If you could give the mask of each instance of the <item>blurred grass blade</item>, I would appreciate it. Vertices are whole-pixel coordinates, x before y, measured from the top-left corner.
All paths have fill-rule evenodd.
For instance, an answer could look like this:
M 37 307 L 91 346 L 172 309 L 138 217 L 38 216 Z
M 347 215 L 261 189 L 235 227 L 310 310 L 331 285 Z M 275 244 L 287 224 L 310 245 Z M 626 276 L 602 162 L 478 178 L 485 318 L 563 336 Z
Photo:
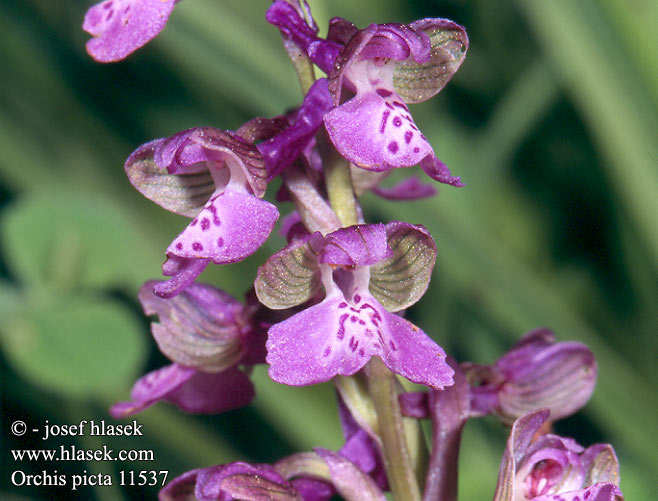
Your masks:
M 567 0 L 554 0 L 550 2 L 518 0 L 519 5 L 529 22 L 552 65 L 559 73 L 586 121 L 601 150 L 607 157 L 606 167 L 610 184 L 648 247 L 654 266 L 658 266 L 658 225 L 655 218 L 658 213 L 658 170 L 655 165 L 658 152 L 658 140 L 656 133 L 658 114 L 640 78 L 636 75 L 620 42 L 614 19 L 604 19 L 598 3 Z

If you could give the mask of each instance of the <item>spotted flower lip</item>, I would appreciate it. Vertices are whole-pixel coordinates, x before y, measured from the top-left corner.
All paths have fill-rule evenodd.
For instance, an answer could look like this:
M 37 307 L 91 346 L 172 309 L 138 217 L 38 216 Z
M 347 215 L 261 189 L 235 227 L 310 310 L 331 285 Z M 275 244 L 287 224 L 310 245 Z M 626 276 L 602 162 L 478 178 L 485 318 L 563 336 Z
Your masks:
M 453 371 L 445 361 L 445 353 L 420 329 L 401 317 L 387 311 L 376 295 L 393 308 L 402 309 L 416 301 L 423 292 L 434 262 L 435 247 L 430 246 L 423 228 L 403 223 L 394 223 L 387 225 L 358 225 L 338 230 L 322 237 L 318 232 L 305 240 L 298 240 L 271 258 L 260 270 L 255 286 L 261 302 L 270 307 L 282 307 L 279 298 L 289 298 L 279 284 L 307 292 L 296 297 L 296 301 L 303 302 L 317 293 L 321 282 L 326 294 L 322 301 L 271 327 L 268 332 L 267 359 L 272 379 L 284 384 L 299 386 L 326 381 L 337 375 L 352 375 L 361 369 L 372 356 L 379 356 L 392 371 L 418 383 L 438 388 L 452 384 Z M 414 280 L 418 287 L 405 287 L 403 278 L 399 282 L 404 298 L 384 289 L 395 282 L 390 268 L 391 262 L 406 272 L 406 278 Z M 299 282 L 295 285 L 290 283 L 291 260 L 295 260 L 300 270 L 307 270 L 306 276 L 292 268 Z M 286 302 L 285 307 L 293 306 Z
M 550 408 L 552 421 L 572 414 L 584 406 L 591 396 L 596 385 L 597 365 L 593 354 L 585 344 L 574 342 L 561 342 L 557 343 L 553 332 L 543 327 L 526 333 L 512 349 L 492 365 L 462 364 L 471 385 L 471 403 L 473 416 L 480 416 L 492 413 L 509 425 L 518 417 L 530 411 L 540 408 Z
M 264 161 L 257 148 L 234 133 L 207 127 L 186 130 L 168 138 L 151 141 L 137 149 L 126 161 L 125 170 L 132 184 L 144 195 L 170 211 L 193 218 L 191 222 L 167 249 L 167 261 L 163 266 L 163 273 L 173 278 L 156 286 L 156 293 L 164 297 L 173 297 L 190 284 L 203 270 L 208 263 L 222 264 L 240 261 L 257 250 L 269 236 L 279 215 L 275 206 L 262 199 L 267 185 L 267 174 Z
M 610 444 L 597 444 L 585 449 L 573 440 L 549 434 L 533 439 L 551 412 L 547 409 L 541 409 L 522 416 L 515 421 L 511 431 L 501 465 L 495 494 L 494 501 L 524 501 L 530 499 L 537 501 L 622 501 L 623 496 L 618 486 L 619 478 L 618 460 Z
M 420 20 L 407 26 L 394 24 L 371 25 L 357 33 L 341 51 L 329 79 L 329 89 L 333 96 L 336 107 L 324 116 L 325 127 L 333 144 L 342 155 L 360 168 L 376 171 L 419 165 L 432 179 L 456 186 L 462 186 L 460 178 L 451 175 L 447 167 L 434 154 L 432 147 L 413 121 L 406 103 L 422 102 L 439 92 L 458 68 L 463 60 L 468 44 L 465 29 L 451 21 L 436 18 Z M 342 103 L 343 93 L 353 91 L 354 96 Z
M 180 0 L 106 0 L 91 7 L 86 13 L 82 28 L 94 37 L 86 43 L 87 52 L 98 62 L 115 62 L 121 60 L 156 37 L 165 27 L 175 5 Z

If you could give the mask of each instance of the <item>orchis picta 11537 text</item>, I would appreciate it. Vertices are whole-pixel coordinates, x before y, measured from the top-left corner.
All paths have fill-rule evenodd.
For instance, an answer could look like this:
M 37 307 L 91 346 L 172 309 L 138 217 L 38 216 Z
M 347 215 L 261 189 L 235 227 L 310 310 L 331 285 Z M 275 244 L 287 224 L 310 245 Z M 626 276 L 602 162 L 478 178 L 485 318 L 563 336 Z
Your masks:
M 295 387 L 333 380 L 346 444 L 337 452 L 320 448 L 286 457 L 271 465 L 239 462 L 205 467 L 179 475 L 159 492 L 162 500 L 228 500 L 235 499 L 324 500 L 339 495 L 348 500 L 383 500 L 388 490 L 396 500 L 456 500 L 460 435 L 467 419 L 495 414 L 511 429 L 493 498 L 497 501 L 620 500 L 618 465 L 613 449 L 605 443 L 584 448 L 570 439 L 550 434 L 550 423 L 582 408 L 594 390 L 597 368 L 592 352 L 579 342 L 556 342 L 551 331 L 539 328 L 525 335 L 509 352 L 489 367 L 452 360 L 424 331 L 404 318 L 404 310 L 420 300 L 429 284 L 438 248 L 424 226 L 407 222 L 368 223 L 358 198 L 367 191 L 392 201 L 434 196 L 435 188 L 411 175 L 390 189 L 379 186 L 392 169 L 419 166 L 434 181 L 457 187 L 465 186 L 438 157 L 412 117 L 407 104 L 428 100 L 444 88 L 465 58 L 469 42 L 464 27 L 444 18 L 427 18 L 407 24 L 373 24 L 361 29 L 343 18 L 333 18 L 323 39 L 306 3 L 299 0 L 275 0 L 263 16 L 279 30 L 304 95 L 299 107 L 281 116 L 251 119 L 235 131 L 206 127 L 193 128 L 141 145 L 126 159 L 125 172 L 137 191 L 167 210 L 190 218 L 189 224 L 168 246 L 162 271 L 168 280 L 146 282 L 138 296 L 146 314 L 158 316 L 151 329 L 158 346 L 173 363 L 141 378 L 134 384 L 130 401 L 117 403 L 110 411 L 115 418 L 131 415 L 164 400 L 189 413 L 217 413 L 249 405 L 256 392 L 248 374 L 255 364 L 268 364 L 272 380 Z M 82 27 L 94 37 L 86 44 L 89 54 L 101 63 L 121 60 L 162 32 L 178 0 L 106 0 L 89 9 Z M 246 301 L 240 302 L 223 291 L 195 280 L 210 263 L 223 265 L 240 261 L 262 247 L 280 217 L 278 207 L 263 199 L 270 182 L 279 176 L 283 183 L 276 200 L 295 207 L 280 225 L 288 244 L 262 264 L 253 283 L 245 283 Z M 398 376 L 427 387 L 424 392 L 404 392 Z M 426 444 L 418 421 L 429 418 L 433 426 L 432 439 Z M 316 66 L 328 77 L 315 78 Z

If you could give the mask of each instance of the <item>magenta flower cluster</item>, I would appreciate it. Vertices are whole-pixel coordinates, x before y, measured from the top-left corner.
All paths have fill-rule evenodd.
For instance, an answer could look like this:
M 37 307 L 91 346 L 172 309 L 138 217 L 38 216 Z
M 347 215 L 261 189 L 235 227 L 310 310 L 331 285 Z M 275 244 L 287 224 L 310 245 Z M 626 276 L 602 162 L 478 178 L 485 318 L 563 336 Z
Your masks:
M 379 184 L 394 169 L 418 166 L 433 180 L 456 187 L 465 186 L 438 157 L 414 121 L 408 106 L 431 98 L 445 86 L 463 62 L 469 43 L 464 27 L 446 19 L 430 18 L 406 24 L 373 24 L 361 30 L 345 19 L 333 18 L 323 39 L 305 1 L 275 0 L 265 14 L 267 21 L 278 28 L 306 93 L 298 108 L 278 117 L 252 119 L 234 131 L 205 127 L 192 128 L 139 146 L 127 159 L 124 170 L 136 190 L 167 210 L 189 218 L 189 223 L 166 249 L 162 272 L 167 280 L 146 282 L 138 296 L 146 314 L 156 316 L 151 332 L 161 351 L 172 363 L 137 380 L 128 401 L 115 404 L 110 411 L 115 418 L 131 415 L 164 400 L 189 413 L 218 413 L 249 405 L 256 391 L 248 375 L 253 365 L 267 363 L 272 380 L 295 387 L 333 380 L 338 388 L 340 417 L 347 442 L 338 452 L 322 449 L 296 454 L 271 465 L 237 462 L 194 470 L 177 477 L 159 493 L 162 500 L 301 499 L 385 499 L 385 491 L 402 492 L 397 456 L 390 454 L 382 413 L 373 363 L 428 389 L 406 394 L 396 382 L 388 397 L 390 412 L 417 419 L 430 418 L 434 429 L 429 464 L 416 467 L 427 472 L 424 484 L 416 487 L 425 499 L 456 500 L 458 450 L 462 428 L 468 419 L 493 414 L 512 427 L 494 498 L 498 501 L 522 499 L 612 501 L 620 498 L 617 461 L 611 447 L 603 444 L 583 448 L 570 439 L 546 433 L 546 423 L 574 413 L 586 403 L 594 390 L 597 368 L 592 352 L 580 343 L 556 343 L 553 333 L 543 328 L 530 332 L 508 353 L 491 366 L 454 362 L 423 330 L 404 318 L 404 311 L 418 301 L 428 288 L 437 254 L 436 242 L 423 226 L 406 222 L 367 223 L 358 196 L 368 191 L 390 200 L 411 200 L 434 195 L 435 188 L 410 175 L 391 189 Z M 121 60 L 162 32 L 178 0 L 106 0 L 89 9 L 82 27 L 94 37 L 86 44 L 89 54 L 101 63 Z M 280 225 L 288 245 L 262 263 L 243 303 L 197 278 L 211 262 L 219 266 L 240 261 L 261 248 L 279 221 L 279 208 L 289 202 L 295 207 Z M 278 206 L 264 200 L 269 183 L 279 177 Z M 350 381 L 366 382 L 367 392 L 349 391 Z M 327 78 L 314 79 L 313 65 L 326 72 Z M 405 438 L 404 426 L 392 431 Z M 375 420 L 365 409 L 375 408 Z

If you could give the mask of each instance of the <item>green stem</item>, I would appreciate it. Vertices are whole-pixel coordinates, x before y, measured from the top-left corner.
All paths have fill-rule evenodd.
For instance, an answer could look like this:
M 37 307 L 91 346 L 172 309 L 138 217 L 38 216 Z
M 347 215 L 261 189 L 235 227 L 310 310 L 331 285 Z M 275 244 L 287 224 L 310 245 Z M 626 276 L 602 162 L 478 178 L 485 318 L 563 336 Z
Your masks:
M 325 162 L 325 180 L 330 204 L 344 226 L 350 226 L 359 223 L 356 197 L 354 193 L 349 167 L 349 162 L 338 153 L 325 133 L 321 132 L 317 137 L 318 144 L 318 148 Z
M 421 497 L 419 486 L 415 476 L 411 457 L 406 441 L 402 415 L 399 404 L 395 375 L 389 371 L 380 358 L 374 356 L 367 365 L 365 373 L 368 379 L 368 384 L 377 414 L 379 430 L 383 445 L 385 469 L 394 499 L 398 501 L 419 501 Z

